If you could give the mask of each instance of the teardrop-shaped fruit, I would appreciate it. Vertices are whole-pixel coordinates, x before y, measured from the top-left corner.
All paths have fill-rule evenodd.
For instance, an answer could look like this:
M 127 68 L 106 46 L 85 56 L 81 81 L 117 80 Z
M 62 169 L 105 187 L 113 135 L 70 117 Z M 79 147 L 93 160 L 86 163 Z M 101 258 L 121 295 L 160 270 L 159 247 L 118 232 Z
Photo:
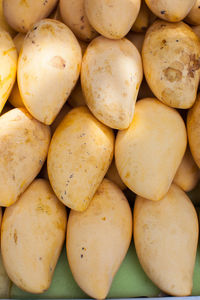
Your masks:
M 132 223 L 132 214 L 127 200 L 120 189 L 109 180 L 104 179 L 93 198 L 87 210 L 83 212 L 76 212 L 71 209 L 68 222 L 67 239 L 66 243 L 68 260 L 74 278 L 80 287 L 89 295 L 93 298 L 100 299 L 106 298 L 110 288 L 113 279 L 127 252 L 131 241 Z
M 178 168 L 181 162 L 186 149 L 187 139 L 186 129 L 183 120 L 176 110 L 165 105 L 153 98 L 148 98 L 140 100 L 136 104 L 135 113 L 131 124 L 129 128 L 123 131 L 119 131 L 116 139 L 115 150 L 115 158 L 116 164 L 119 174 L 123 181 L 132 191 L 141 196 L 151 200 L 160 200 L 167 192 L 172 182 Z
M 136 199 L 134 210 L 134 238 L 137 254 L 140 262 L 144 270 L 151 280 L 162 290 L 168 294 L 176 296 L 183 296 L 190 295 L 192 290 L 192 283 L 197 247 L 199 227 L 197 215 L 193 204 L 184 191 L 177 186 L 173 184 L 164 198 L 158 202 L 148 200 L 138 196 Z
M 67 218 L 65 206 L 57 199 L 51 188 L 49 183 L 43 179 L 38 179 L 33 182 L 21 196 L 17 202 L 6 210 L 3 217 L 1 232 L 1 245 L 3 262 L 8 275 L 17 286 L 26 291 L 34 293 L 43 293 L 50 285 L 56 264 L 62 249 L 65 236 Z
M 97 120 L 95 118 L 86 107 L 78 107 L 70 111 L 59 125 L 56 130 L 52 138 L 48 154 L 47 164 L 49 179 L 54 191 L 59 199 L 66 205 L 71 208 L 78 211 L 82 211 L 86 209 L 93 197 L 97 189 L 104 177 L 112 160 L 114 148 L 114 135 L 112 130 L 101 123 Z
M 82 56 L 81 49 L 77 40 L 71 30 L 64 24 L 58 21 L 50 19 L 45 19 L 35 24 L 26 36 L 19 56 L 18 65 L 18 83 L 21 96 L 24 104 L 28 111 L 38 120 L 48 125 L 52 123 L 63 106 L 76 83 L 79 76 Z
M 88 46 L 83 58 L 81 74 L 81 83 L 86 102 L 89 108 L 95 116 L 96 118 L 109 127 L 117 129 L 126 129 L 130 124 L 133 117 L 136 100 L 143 75 L 141 58 L 139 53 L 135 46 L 127 39 L 115 40 L 111 40 L 101 36 L 93 40 Z

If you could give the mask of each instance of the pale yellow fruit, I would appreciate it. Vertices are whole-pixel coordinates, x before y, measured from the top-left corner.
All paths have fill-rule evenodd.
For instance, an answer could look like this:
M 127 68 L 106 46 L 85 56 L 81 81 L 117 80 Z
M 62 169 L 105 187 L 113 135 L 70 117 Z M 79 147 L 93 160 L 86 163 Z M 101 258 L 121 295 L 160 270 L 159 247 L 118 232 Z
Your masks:
M 33 29 L 26 35 L 21 52 L 20 53 L 18 64 L 18 83 L 21 96 L 24 104 L 27 109 L 35 118 L 44 123 L 50 125 L 54 120 L 57 115 L 66 101 L 76 83 L 79 76 L 82 56 L 80 47 L 74 35 L 68 27 L 62 23 L 58 21 L 50 19 L 45 19 L 35 24 Z
M 3 12 L 5 16 L 6 20 L 10 26 L 16 30 L 16 31 L 25 33 L 29 31 L 35 23 L 49 15 L 55 6 L 57 2 L 57 0 L 44 0 L 40 1 L 36 0 L 3 0 Z
M 6 31 L 12 36 L 10 37 L 14 37 L 16 34 L 16 33 L 8 24 L 5 18 L 3 11 L 3 0 L 0 0 L 0 27 Z
M 16 81 L 13 87 L 10 95 L 8 99 L 9 101 L 13 106 L 18 108 L 19 107 L 24 107 L 24 104 L 21 97 L 19 90 L 17 81 Z
M 88 42 L 98 35 L 98 34 L 95 29 L 91 26 L 86 15 L 84 7 L 84 0 L 60 0 L 59 4 L 61 16 L 63 21 L 74 33 L 78 38 L 84 41 Z
M 149 25 L 150 21 L 150 16 L 151 12 L 150 11 L 146 5 L 144 0 L 142 0 L 142 2 L 139 13 L 131 29 L 132 30 L 136 32 L 145 32 Z
M 178 23 L 169 23 L 159 20 L 154 23 L 148 30 L 145 36 L 142 53 L 143 63 L 145 76 L 148 83 L 155 96 L 164 103 L 172 107 L 185 109 L 189 108 L 193 105 L 196 98 L 200 75 L 200 65 L 199 61 L 200 53 L 200 44 L 199 40 L 190 27 L 182 22 Z
M 115 163 L 114 158 L 108 170 L 108 172 L 107 172 L 105 177 L 114 183 L 122 190 L 126 189 L 126 185 L 125 185 L 120 177 L 117 169 Z
M 13 41 L 15 45 L 18 55 L 19 54 L 21 49 L 26 35 L 23 33 L 19 33 L 14 37 Z
M 87 294 L 96 299 L 105 299 L 108 293 L 113 279 L 126 254 L 130 244 L 132 232 L 132 214 L 127 200 L 119 188 L 109 180 L 104 179 L 94 196 L 87 210 L 81 213 L 71 210 L 68 222 L 66 246 L 69 264 L 74 278 L 78 284 Z
M 161 199 L 167 192 L 172 182 L 178 168 L 181 162 L 186 149 L 187 139 L 186 129 L 183 120 L 177 111 L 163 104 L 158 100 L 150 98 L 146 98 L 137 102 L 133 121 L 128 129 L 118 132 L 115 145 L 115 161 L 119 174 L 126 186 L 138 195 L 148 199 L 156 201 Z
M 6 299 L 10 298 L 10 289 L 11 283 L 6 272 L 3 264 L 2 259 L 1 252 L 0 255 L 0 296 L 2 299 Z M 1 227 L 2 219 L 2 209 L 0 206 L 0 225 Z
M 90 23 L 97 32 L 106 37 L 112 39 L 120 39 L 124 37 L 130 30 L 138 15 L 140 8 L 141 0 L 84 0 L 85 7 L 85 11 Z
M 83 94 L 81 85 L 80 81 L 78 81 L 75 87 L 70 95 L 69 100 L 68 98 L 68 103 L 73 107 L 86 106 L 85 98 Z
M 13 87 L 8 100 L 14 107 L 24 107 L 24 106 L 19 90 L 17 81 L 16 81 Z M 25 34 L 21 33 L 19 33 L 14 37 L 13 41 L 15 45 L 18 55 L 21 49 L 25 38 Z
M 54 191 L 59 199 L 66 205 L 74 210 L 81 211 L 85 210 L 88 206 L 105 175 L 112 161 L 114 144 L 114 135 L 111 129 L 96 120 L 86 107 L 78 107 L 69 112 L 57 128 L 52 138 L 48 154 L 47 164 L 49 179 Z
M 37 121 L 23 108 L 15 108 L 0 117 L 0 175 L 1 173 L 0 182 L 0 206 L 9 206 L 15 202 L 19 196 L 29 185 L 38 174 L 46 158 L 50 141 L 50 131 L 49 127 Z
M 7 273 L 10 278 L 19 288 L 32 293 L 41 293 L 49 288 L 57 261 L 61 251 L 65 237 L 66 225 L 67 219 L 66 210 L 64 206 L 56 197 L 47 181 L 43 179 L 36 179 L 26 190 L 15 204 L 5 210 L 2 223 L 1 234 L 1 245 L 3 262 Z
M 160 18 L 170 22 L 178 22 L 184 19 L 187 15 L 195 3 L 196 0 L 166 0 L 145 0 L 147 5 L 154 14 Z
M 185 21 L 192 25 L 200 25 L 200 0 L 196 0 L 194 5 L 187 16 L 185 20 L 187 20 Z
M 196 185 L 200 177 L 200 174 L 199 169 L 194 161 L 189 149 L 188 148 L 178 169 L 174 178 L 173 182 L 187 192 L 192 190 Z
M 200 94 L 198 94 L 197 98 L 194 105 L 189 111 L 187 118 L 187 127 L 188 139 L 191 152 L 194 159 L 194 160 L 199 168 L 200 168 L 200 121 L 199 123 L 200 117 Z
M 1 81 L 0 88 L 0 114 L 10 94 L 15 81 L 16 76 L 17 64 L 17 52 L 15 46 L 11 37 L 8 32 L 3 29 L 0 26 L 0 46 L 1 44 L 0 53 L 0 77 Z
M 95 116 L 96 118 L 109 127 L 117 129 L 124 129 L 129 126 L 133 118 L 135 103 L 143 75 L 141 57 L 136 47 L 127 39 L 115 40 L 110 40 L 104 37 L 98 37 L 90 43 L 84 55 L 83 60 L 81 74 L 81 83 L 86 102 L 89 108 Z
M 186 194 L 176 185 L 172 185 L 164 198 L 157 202 L 148 200 L 141 197 L 137 196 L 134 209 L 134 240 L 138 257 L 141 264 L 144 270 L 151 280 L 162 290 L 168 294 L 176 296 L 186 296 L 191 294 L 192 288 L 193 273 L 196 255 L 198 238 L 198 218 L 194 206 Z

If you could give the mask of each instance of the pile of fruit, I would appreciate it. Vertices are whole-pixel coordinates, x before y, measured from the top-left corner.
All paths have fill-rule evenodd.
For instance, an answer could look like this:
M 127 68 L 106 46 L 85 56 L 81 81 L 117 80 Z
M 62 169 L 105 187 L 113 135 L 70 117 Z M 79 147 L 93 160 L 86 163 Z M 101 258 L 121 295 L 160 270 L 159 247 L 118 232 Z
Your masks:
M 11 280 L 17 294 L 17 288 L 33 294 L 42 294 L 49 289 L 60 255 L 64 261 L 63 266 L 71 270 L 72 275 L 67 284 L 73 286 L 76 282 L 83 292 L 92 298 L 103 299 L 108 296 L 114 279 L 129 255 L 129 264 L 131 271 L 140 268 L 140 273 L 152 289 L 152 293 L 140 292 L 129 296 L 150 296 L 161 291 L 173 296 L 186 296 L 192 293 L 194 270 L 198 244 L 199 224 L 195 206 L 200 203 L 199 173 L 200 163 L 200 95 L 198 91 L 200 76 L 200 0 L 7 0 L 0 2 L 0 199 L 1 213 L 1 239 L 0 296 L 6 297 Z M 128 254 L 133 239 L 137 255 Z M 66 248 L 61 252 L 66 239 Z M 113 296 L 121 298 L 121 293 Z

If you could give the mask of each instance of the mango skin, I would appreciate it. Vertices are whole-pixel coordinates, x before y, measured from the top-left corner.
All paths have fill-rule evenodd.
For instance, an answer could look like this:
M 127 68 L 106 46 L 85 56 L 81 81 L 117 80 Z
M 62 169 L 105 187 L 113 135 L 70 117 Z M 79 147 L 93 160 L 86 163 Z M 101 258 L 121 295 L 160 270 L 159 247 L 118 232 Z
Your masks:
M 184 122 L 177 111 L 163 104 L 158 100 L 151 98 L 147 98 L 141 100 L 136 103 L 134 117 L 129 128 L 118 132 L 115 145 L 115 161 L 119 174 L 126 186 L 138 195 L 154 201 L 160 200 L 167 192 L 172 182 L 178 168 L 181 162 L 186 149 L 187 139 L 187 135 Z
M 60 0 L 59 4 L 60 12 L 63 21 L 74 33 L 78 38 L 84 41 L 89 42 L 98 35 L 98 34 L 95 29 L 91 26 L 86 15 L 84 7 L 84 0 Z
M 31 0 L 3 0 L 3 13 L 5 17 L 6 20 L 11 27 L 18 32 L 27 33 L 35 23 L 48 16 L 55 6 L 58 0 L 39 1 Z
M 188 192 L 194 189 L 200 177 L 200 174 L 199 169 L 195 162 L 194 161 L 190 151 L 189 148 L 186 151 L 181 163 L 178 169 L 174 178 L 173 182 L 181 188 L 186 192 Z
M 77 40 L 71 30 L 64 24 L 58 21 L 50 19 L 44 19 L 37 23 L 36 23 L 26 36 L 19 56 L 17 77 L 20 93 L 24 104 L 28 111 L 39 121 L 48 125 L 52 124 L 54 120 L 69 96 L 78 79 L 80 71 L 82 58 L 81 49 Z
M 15 30 L 12 30 L 14 29 L 10 27 L 5 18 L 3 11 L 3 0 L 0 0 L 0 27 L 9 33 L 11 35 L 12 39 L 16 34 Z
M 23 101 L 21 97 L 20 92 L 19 90 L 17 81 L 16 81 L 13 87 L 10 95 L 8 101 L 9 99 L 9 101 L 13 106 L 17 108 L 24 107 L 25 107 L 23 103 Z
M 164 198 L 158 202 L 148 200 L 144 198 L 137 196 L 134 208 L 134 238 L 137 254 L 140 262 L 144 270 L 150 279 L 162 290 L 169 295 L 178 296 L 187 296 L 191 294 L 193 282 L 193 274 L 197 248 L 199 228 L 196 211 L 191 201 L 185 193 L 177 186 L 172 184 L 168 192 Z
M 97 120 L 95 118 L 86 107 L 78 107 L 69 112 L 57 128 L 52 138 L 48 154 L 47 165 L 49 179 L 54 191 L 57 196 L 64 204 L 72 209 L 79 211 L 84 211 L 88 206 L 105 175 L 113 158 L 114 144 L 114 135 L 112 130 L 101 123 Z
M 185 19 L 185 21 L 192 25 L 200 25 L 200 14 L 199 10 L 200 2 L 199 0 L 195 0 L 195 4 L 194 5 Z
M 170 23 L 160 20 L 158 20 L 151 25 L 147 31 L 143 44 L 142 52 L 142 56 L 145 78 L 154 95 L 161 101 L 169 106 L 176 108 L 187 109 L 191 107 L 195 102 L 200 76 L 200 64 L 199 60 L 200 54 L 200 43 L 198 38 L 191 28 L 183 22 L 175 23 Z
M 133 118 L 134 110 L 139 88 L 143 77 L 143 73 L 141 57 L 135 46 L 130 41 L 125 38 L 118 40 L 111 40 L 101 36 L 94 39 L 88 46 L 83 58 L 81 73 L 81 84 L 86 103 L 96 118 L 106 125 L 112 128 L 121 130 L 127 128 L 130 124 Z
M 80 287 L 89 295 L 93 298 L 100 299 L 106 298 L 110 288 L 113 279 L 127 252 L 131 241 L 132 225 L 132 214 L 127 200 L 119 188 L 109 180 L 104 179 L 94 196 L 87 210 L 81 213 L 71 210 L 69 217 L 68 224 L 66 245 L 69 264 L 74 278 Z
M 1 175 L 0 182 L 0 206 L 9 206 L 15 202 L 21 193 L 25 191 L 25 190 L 38 174 L 46 158 L 50 141 L 50 131 L 49 127 L 37 121 L 27 112 L 25 108 L 14 108 L 0 117 L 0 171 Z
M 187 15 L 195 3 L 196 0 L 183 0 L 185 1 L 179 0 L 170 1 L 162 0 L 155 1 L 153 0 L 145 0 L 146 3 L 150 10 L 157 16 L 161 19 L 163 19 L 170 22 L 178 22 L 184 19 Z
M 8 99 L 11 104 L 15 107 L 24 107 L 23 101 L 20 94 L 18 86 L 17 80 L 16 80 L 9 97 Z M 21 49 L 25 38 L 25 34 L 21 33 L 19 33 L 14 37 L 13 41 L 15 45 L 18 55 L 19 55 Z
M 56 197 L 47 181 L 42 179 L 37 179 L 30 185 L 26 191 L 22 194 L 17 202 L 6 210 L 3 217 L 1 232 L 1 248 L 3 261 L 6 271 L 13 282 L 22 289 L 34 293 L 43 293 L 50 285 L 55 267 L 58 259 L 61 252 L 65 236 L 66 225 L 67 219 L 66 210 L 64 206 Z
M 0 89 L 0 114 L 10 94 L 15 81 L 17 68 L 17 52 L 15 46 L 11 37 L 8 32 L 1 28 L 0 29 L 0 42 L 1 46 L 0 53 L 0 62 L 1 60 L 0 75 L 1 80 Z
M 87 16 L 90 24 L 92 25 L 94 29 L 102 35 L 110 39 L 120 39 L 124 37 L 130 30 L 138 15 L 140 8 L 141 0 L 108 0 L 110 1 L 104 0 L 84 0 L 85 11 Z
M 199 120 L 200 116 L 200 94 L 198 94 L 194 105 L 189 111 L 187 117 L 187 127 L 188 139 L 191 152 L 192 156 L 193 156 L 194 160 L 199 168 L 200 168 L 200 153 L 199 149 L 200 145 L 200 140 L 199 136 L 200 132 L 200 124 Z

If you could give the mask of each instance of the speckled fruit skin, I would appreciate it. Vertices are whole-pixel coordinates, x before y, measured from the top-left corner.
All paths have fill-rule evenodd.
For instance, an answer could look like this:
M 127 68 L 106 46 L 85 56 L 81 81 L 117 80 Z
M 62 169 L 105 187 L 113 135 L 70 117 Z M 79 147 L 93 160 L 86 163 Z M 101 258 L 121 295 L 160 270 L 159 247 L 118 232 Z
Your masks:
M 143 64 L 145 77 L 151 90 L 158 99 L 169 106 L 176 108 L 187 109 L 191 107 L 195 102 L 200 76 L 200 64 L 199 60 L 200 54 L 200 43 L 198 38 L 189 26 L 182 22 L 178 23 L 169 23 L 164 21 L 158 20 L 151 26 L 149 28 L 145 36 L 142 52 Z

